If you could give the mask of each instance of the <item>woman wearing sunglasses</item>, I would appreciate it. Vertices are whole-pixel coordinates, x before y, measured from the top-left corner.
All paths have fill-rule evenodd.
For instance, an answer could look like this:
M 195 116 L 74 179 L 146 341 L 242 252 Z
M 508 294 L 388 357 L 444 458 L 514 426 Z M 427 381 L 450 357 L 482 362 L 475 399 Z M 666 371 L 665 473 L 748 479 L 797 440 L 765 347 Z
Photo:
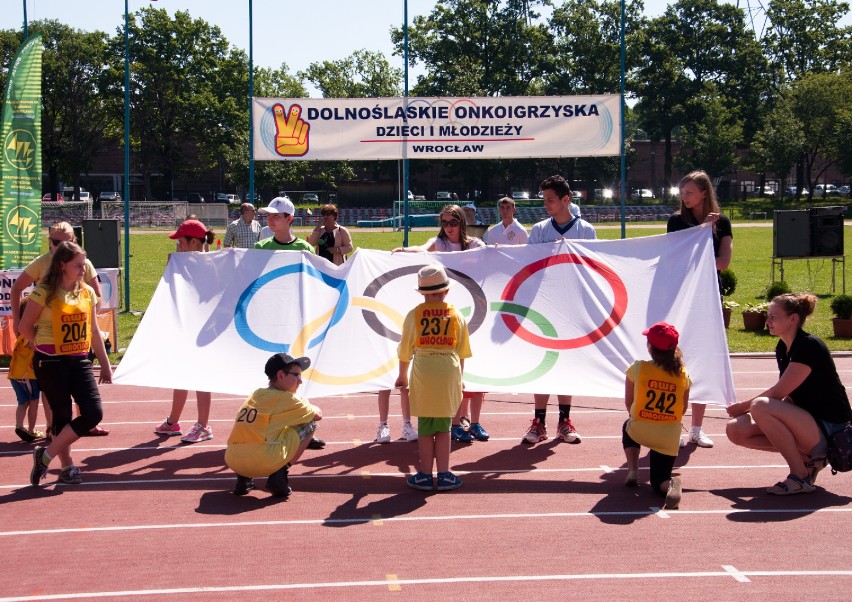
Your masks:
M 402 247 L 394 249 L 394 252 L 427 252 L 438 251 L 443 252 L 462 251 L 486 246 L 480 239 L 467 236 L 466 222 L 463 210 L 457 204 L 445 205 L 439 216 L 440 230 L 437 236 L 429 239 L 425 244 L 418 246 Z
M 463 251 L 485 247 L 485 243 L 478 238 L 467 236 L 465 213 L 462 208 L 454 203 L 443 207 L 439 216 L 441 229 L 436 237 L 430 238 L 424 245 L 396 248 L 393 252 L 446 252 Z M 485 441 L 489 440 L 489 434 L 479 423 L 482 404 L 484 400 L 484 393 L 465 391 L 459 410 L 452 422 L 451 435 L 453 440 L 468 443 L 474 440 Z
M 20 336 L 19 325 L 20 307 L 24 291 L 31 285 L 37 285 L 43 282 L 49 270 L 54 253 L 58 245 L 64 242 L 77 243 L 73 228 L 68 222 L 59 222 L 48 228 L 48 251 L 30 262 L 12 285 L 10 302 L 12 315 L 13 329 L 16 336 Z M 98 299 L 102 296 L 96 271 L 90 260 L 86 257 L 84 265 L 84 282 L 93 289 Z M 42 404 L 44 408 L 47 425 L 47 432 L 51 433 L 52 414 L 46 401 L 42 398 Z M 105 436 L 109 434 L 108 430 L 100 426 L 96 426 L 87 433 L 88 436 Z

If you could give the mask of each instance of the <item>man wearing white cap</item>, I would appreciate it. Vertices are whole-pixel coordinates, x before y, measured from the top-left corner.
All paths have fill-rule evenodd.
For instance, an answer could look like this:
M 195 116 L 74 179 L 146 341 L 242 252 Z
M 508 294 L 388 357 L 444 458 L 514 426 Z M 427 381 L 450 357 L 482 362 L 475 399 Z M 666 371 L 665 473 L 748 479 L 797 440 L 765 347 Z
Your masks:
M 294 218 L 295 208 L 292 202 L 286 197 L 277 197 L 272 199 L 267 207 L 259 209 L 258 213 L 266 216 L 268 226 L 274 235 L 270 238 L 262 239 L 254 245 L 254 249 L 273 250 L 282 250 L 315 252 L 313 247 L 306 241 L 295 236 L 290 229 Z

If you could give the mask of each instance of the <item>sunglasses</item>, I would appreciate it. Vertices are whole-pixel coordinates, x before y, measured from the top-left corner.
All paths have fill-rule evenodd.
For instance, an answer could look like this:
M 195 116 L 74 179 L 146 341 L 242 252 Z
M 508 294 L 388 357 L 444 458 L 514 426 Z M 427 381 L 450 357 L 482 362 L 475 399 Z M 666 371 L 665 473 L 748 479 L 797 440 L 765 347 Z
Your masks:
M 287 372 L 286 374 L 290 376 L 292 376 L 300 380 L 301 380 L 301 373 L 297 373 Z
M 67 241 L 62 240 L 58 240 L 50 238 L 49 237 L 49 242 L 53 244 L 55 246 L 57 246 L 62 243 Z
M 453 220 L 441 220 L 441 226 L 445 228 L 448 227 L 459 227 L 460 225 L 460 220 L 456 219 L 451 219 Z

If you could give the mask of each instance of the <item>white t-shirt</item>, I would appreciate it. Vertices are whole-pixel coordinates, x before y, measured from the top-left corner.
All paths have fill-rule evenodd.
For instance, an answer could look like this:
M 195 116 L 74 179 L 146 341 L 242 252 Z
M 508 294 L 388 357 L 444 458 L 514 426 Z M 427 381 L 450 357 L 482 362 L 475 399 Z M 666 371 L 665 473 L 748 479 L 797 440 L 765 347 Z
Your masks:
M 568 239 L 581 239 L 592 240 L 596 239 L 596 233 L 593 226 L 581 218 L 577 218 L 571 228 L 562 234 L 554 227 L 552 218 L 549 217 L 534 225 L 531 230 L 528 242 L 530 244 L 537 244 L 553 242 L 563 238 Z
M 461 243 L 455 243 L 449 242 L 437 237 L 433 237 L 427 241 L 423 248 L 427 248 L 434 245 L 434 250 L 440 252 L 452 252 L 461 251 Z M 479 239 L 474 237 L 470 237 L 468 250 L 485 247 L 485 244 Z
M 274 236 L 274 234 L 268 226 L 265 226 L 261 229 L 258 240 L 263 240 L 267 238 L 270 238 Z
M 529 236 L 523 225 L 514 218 L 512 223 L 506 226 L 501 222 L 493 226 L 486 232 L 485 240 L 486 244 L 519 245 L 526 244 L 528 240 Z

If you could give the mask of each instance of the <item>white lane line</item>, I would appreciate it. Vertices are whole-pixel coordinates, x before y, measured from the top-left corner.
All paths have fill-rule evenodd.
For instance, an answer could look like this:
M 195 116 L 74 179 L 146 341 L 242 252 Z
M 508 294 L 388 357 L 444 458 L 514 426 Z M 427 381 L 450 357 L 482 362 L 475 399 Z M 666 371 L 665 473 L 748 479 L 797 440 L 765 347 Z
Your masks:
M 730 565 L 722 565 L 722 567 L 725 571 L 730 573 L 738 582 L 745 583 L 749 583 L 752 581 L 743 573 L 734 567 Z
M 546 468 L 535 467 L 520 469 L 461 470 L 453 470 L 457 475 L 505 475 L 583 473 L 591 473 L 606 474 L 599 465 L 594 467 Z M 215 477 L 186 477 L 163 479 L 136 479 L 85 481 L 80 485 L 72 485 L 76 488 L 80 487 L 163 484 L 186 482 L 198 482 L 233 480 L 233 474 L 225 473 L 229 476 Z M 787 468 L 787 465 L 722 465 L 678 466 L 675 470 L 743 470 Z M 353 467 L 351 473 L 300 474 L 291 474 L 290 479 L 316 479 L 363 478 L 361 469 Z M 370 477 L 380 477 L 401 478 L 408 473 L 396 472 L 371 472 Z M 18 489 L 31 486 L 26 484 L 8 484 L 0 485 L 0 489 Z M 620 467 L 609 470 L 614 472 L 628 470 Z M 639 472 L 646 472 L 648 467 L 640 467 Z M 59 482 L 48 482 L 41 485 L 46 486 Z M 187 449 L 183 446 L 168 449 Z M 196 447 L 202 447 L 196 443 Z M 77 452 L 86 450 L 74 450 Z
M 166 588 L 142 590 L 128 590 L 70 593 L 30 596 L 2 597 L 0 602 L 27 602 L 45 600 L 143 596 L 158 596 L 205 593 L 256 592 L 342 588 L 376 588 L 387 589 L 389 583 L 387 579 L 338 582 L 289 583 L 253 585 L 215 586 L 180 588 Z M 445 578 L 395 579 L 393 583 L 399 586 L 467 584 L 472 583 L 519 583 L 549 581 L 622 581 L 631 580 L 642 581 L 664 579 L 731 578 L 732 573 L 727 570 L 713 571 L 665 572 L 651 573 L 609 573 L 491 576 L 468 576 Z M 777 570 L 772 571 L 741 571 L 737 573 L 743 576 L 780 577 L 798 576 L 803 577 L 852 577 L 852 570 Z
M 825 508 L 721 509 L 662 511 L 658 508 L 653 507 L 646 510 L 624 511 L 590 511 L 542 513 L 520 513 L 453 515 L 381 517 L 383 523 L 403 523 L 465 521 L 571 518 L 638 517 L 665 514 L 659 518 L 672 518 L 694 516 L 726 516 L 732 514 L 786 515 L 797 514 L 852 513 L 852 508 Z M 302 519 L 284 520 L 193 523 L 135 525 L 115 525 L 100 527 L 91 527 L 6 531 L 0 531 L 0 537 L 11 537 L 111 532 L 123 532 L 177 529 L 252 527 L 292 527 L 296 526 L 369 524 L 376 520 L 372 515 L 368 517 Z

